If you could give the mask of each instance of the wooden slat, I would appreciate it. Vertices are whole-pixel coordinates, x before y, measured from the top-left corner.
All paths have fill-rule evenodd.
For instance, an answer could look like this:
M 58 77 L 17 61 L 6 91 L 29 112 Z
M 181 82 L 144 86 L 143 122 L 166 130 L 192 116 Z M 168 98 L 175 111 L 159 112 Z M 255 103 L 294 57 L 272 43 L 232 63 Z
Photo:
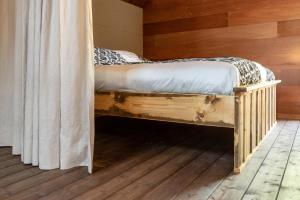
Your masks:
M 270 101 L 269 99 L 270 105 L 270 127 L 272 127 L 273 123 L 273 87 L 274 86 L 270 87 Z
M 277 119 L 277 88 L 275 85 L 274 90 L 274 121 L 278 120 Z
M 269 124 L 269 116 L 270 118 L 269 113 L 269 106 L 270 106 L 269 102 L 270 94 L 269 96 L 270 92 L 270 88 L 268 86 L 265 91 L 266 93 L 265 92 L 266 96 L 266 105 L 265 103 L 266 107 L 266 132 L 270 129 Z
M 261 111 L 262 109 L 261 115 L 262 113 L 262 139 L 265 136 L 266 132 L 266 93 L 265 89 L 266 88 L 262 89 L 261 96 L 262 96 L 261 100 L 262 104 L 261 104 L 262 106 Z
M 273 94 L 274 96 L 273 89 L 273 85 L 270 89 L 270 127 L 274 126 L 273 125 L 274 120 L 273 117 L 273 97 L 274 99 Z
M 272 121 L 271 122 L 271 126 L 273 126 L 276 120 L 275 121 L 274 112 L 275 114 L 274 105 L 274 99 L 276 98 L 275 95 L 274 91 L 275 87 L 273 85 L 271 88 L 272 95 L 271 96 L 271 111 L 272 109 L 271 115 Z
M 257 92 L 257 112 L 256 116 L 257 120 L 257 144 L 260 140 L 261 142 L 262 136 L 262 113 L 261 115 L 262 111 L 262 92 L 263 91 L 259 90 Z
M 257 142 L 257 137 L 258 139 L 257 133 L 258 135 L 257 126 L 257 91 L 253 91 L 251 95 L 251 153 L 255 149 L 258 143 Z
M 234 171 L 237 173 L 241 172 L 240 171 L 240 169 L 239 169 L 242 164 L 244 160 L 244 156 L 243 158 L 244 152 L 244 138 L 243 134 L 244 126 L 244 99 L 242 95 L 238 94 L 236 94 L 235 101 L 235 120 L 234 139 Z
M 248 94 L 244 95 L 244 160 L 245 162 L 247 158 L 251 151 L 251 93 L 246 93 Z

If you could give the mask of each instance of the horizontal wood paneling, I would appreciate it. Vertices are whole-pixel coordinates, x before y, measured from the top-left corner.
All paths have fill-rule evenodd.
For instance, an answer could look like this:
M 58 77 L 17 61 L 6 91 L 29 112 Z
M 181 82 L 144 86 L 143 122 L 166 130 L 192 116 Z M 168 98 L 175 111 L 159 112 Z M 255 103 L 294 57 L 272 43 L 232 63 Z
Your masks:
M 298 20 L 281 21 L 278 22 L 278 35 L 281 37 L 291 36 L 295 36 L 300 35 L 300 19 L 296 19 Z
M 197 30 L 202 29 L 207 29 L 211 28 L 224 27 L 228 26 L 228 18 L 227 13 L 223 13 L 225 14 L 220 14 L 204 16 L 197 17 L 185 19 L 180 19 L 164 22 L 145 24 L 144 29 L 144 35 L 150 35 L 168 33 Z
M 178 0 L 149 0 L 144 7 L 144 53 L 145 57 L 155 60 L 161 60 L 177 58 L 204 57 L 229 56 L 236 56 L 251 59 L 259 62 L 273 70 L 278 78 L 283 80 L 282 85 L 278 87 L 278 99 L 277 103 L 278 107 L 277 113 L 285 118 L 296 118 L 300 119 L 300 93 L 293 90 L 300 87 L 300 0 L 225 0 L 221 1 L 215 0 L 190 0 L 186 1 Z
M 144 6 L 146 2 L 146 0 L 122 0 L 128 3 L 132 4 L 139 7 L 144 7 Z
M 243 10 L 231 12 L 229 13 L 229 17 L 230 25 L 234 25 L 249 24 L 266 22 L 275 21 L 290 20 L 299 19 L 300 17 L 300 1 L 296 2 L 292 0 L 287 0 L 279 4 L 277 3 L 273 4 L 270 2 L 269 6 L 263 7 L 258 7 L 254 9 L 247 10 Z M 288 2 L 291 1 L 291 3 Z

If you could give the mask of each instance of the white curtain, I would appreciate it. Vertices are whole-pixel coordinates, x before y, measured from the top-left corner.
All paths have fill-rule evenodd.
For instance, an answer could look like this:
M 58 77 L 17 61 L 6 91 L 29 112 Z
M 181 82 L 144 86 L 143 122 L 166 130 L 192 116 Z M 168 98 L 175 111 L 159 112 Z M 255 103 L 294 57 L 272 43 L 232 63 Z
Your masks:
M 13 146 L 13 154 L 21 154 L 22 161 L 27 164 L 32 164 L 38 166 L 42 169 L 51 169 L 58 168 L 65 169 L 77 166 L 89 166 L 89 171 L 92 171 L 93 150 L 94 142 L 94 83 L 93 54 L 92 5 L 91 0 L 4 0 L 0 0 L 1 17 L 0 22 L 1 27 L 0 34 L 0 41 L 8 41 L 6 45 L 1 45 L 0 82 L 0 93 L 5 101 L 1 100 L 0 115 L 0 146 Z M 12 9 L 4 14 L 1 12 L 8 9 Z M 2 30 L 5 25 L 8 30 Z M 8 120 L 7 115 L 11 115 Z

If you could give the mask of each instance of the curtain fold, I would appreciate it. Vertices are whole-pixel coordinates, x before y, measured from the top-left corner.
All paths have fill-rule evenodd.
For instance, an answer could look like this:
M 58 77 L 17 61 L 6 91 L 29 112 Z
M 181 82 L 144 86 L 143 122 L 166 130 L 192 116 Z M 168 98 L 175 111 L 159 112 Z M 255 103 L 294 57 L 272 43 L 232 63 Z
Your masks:
M 0 23 L 9 26 L 7 20 L 13 21 L 15 31 L 8 32 L 14 36 L 6 45 L 1 45 L 0 57 L 4 56 L 5 49 L 12 48 L 12 55 L 7 58 L 5 62 L 0 63 L 0 73 L 9 67 L 7 63 L 13 63 L 9 70 L 14 84 L 7 87 L 0 86 L 0 95 L 4 94 L 12 109 L 12 123 L 10 124 L 4 119 L 7 114 L 7 109 L 0 107 L 0 146 L 13 146 L 13 154 L 20 154 L 24 163 L 38 166 L 42 169 L 51 169 L 58 168 L 65 169 L 77 166 L 88 166 L 91 173 L 92 169 L 93 152 L 94 140 L 94 86 L 93 51 L 92 9 L 91 0 L 24 0 L 20 1 L 12 0 L 1 0 L 0 9 L 4 9 L 8 6 L 12 7 L 14 12 L 6 13 L 9 19 L 0 19 Z M 8 33 L 0 29 L 0 40 L 4 41 Z M 9 80 L 0 80 L 8 85 Z M 13 17 L 11 13 L 15 13 Z

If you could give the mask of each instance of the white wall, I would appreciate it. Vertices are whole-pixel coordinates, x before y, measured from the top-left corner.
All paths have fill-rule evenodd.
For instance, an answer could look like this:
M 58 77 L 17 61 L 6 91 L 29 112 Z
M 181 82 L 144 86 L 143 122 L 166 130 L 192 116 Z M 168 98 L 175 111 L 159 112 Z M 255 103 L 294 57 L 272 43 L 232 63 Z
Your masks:
M 94 34 L 94 39 L 95 47 L 109 48 L 111 49 L 128 50 L 143 56 L 143 9 L 119 0 L 93 0 L 93 12 Z
M 13 102 L 14 88 L 14 53 L 15 19 L 15 0 L 0 0 L 0 113 L 3 115 L 0 115 L 0 138 L 11 138 L 13 126 L 14 100 Z M 6 146 L 12 143 L 10 141 L 4 141 L 0 140 L 0 146 Z

